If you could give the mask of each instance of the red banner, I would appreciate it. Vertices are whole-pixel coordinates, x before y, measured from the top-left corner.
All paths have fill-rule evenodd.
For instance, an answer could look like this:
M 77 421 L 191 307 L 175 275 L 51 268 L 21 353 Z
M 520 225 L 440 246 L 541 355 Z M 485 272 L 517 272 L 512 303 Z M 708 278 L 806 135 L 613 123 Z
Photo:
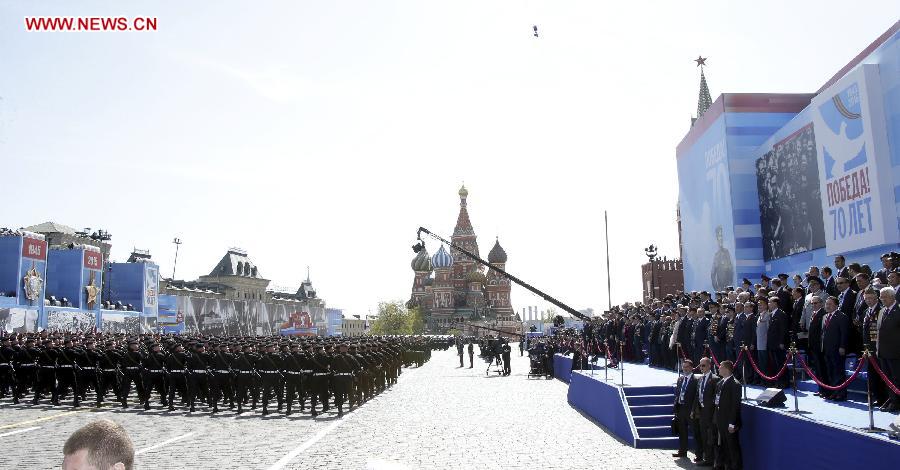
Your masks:
M 88 269 L 97 270 L 102 270 L 102 254 L 98 252 L 90 251 L 84 251 L 84 267 Z
M 22 256 L 26 258 L 43 261 L 47 259 L 47 241 L 31 238 L 23 237 Z

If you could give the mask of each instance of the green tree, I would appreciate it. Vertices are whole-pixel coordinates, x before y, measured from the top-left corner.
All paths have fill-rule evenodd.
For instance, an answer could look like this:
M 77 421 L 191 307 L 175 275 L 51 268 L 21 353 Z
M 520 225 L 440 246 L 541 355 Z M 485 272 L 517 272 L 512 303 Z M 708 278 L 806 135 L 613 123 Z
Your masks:
M 370 330 L 372 335 L 403 335 L 412 334 L 409 316 L 409 312 L 402 301 L 396 300 L 387 302 L 379 302 L 378 309 L 378 316 L 372 325 Z
M 422 334 L 425 329 L 425 320 L 424 315 L 420 307 L 415 307 L 408 310 L 408 320 L 410 333 L 415 335 Z

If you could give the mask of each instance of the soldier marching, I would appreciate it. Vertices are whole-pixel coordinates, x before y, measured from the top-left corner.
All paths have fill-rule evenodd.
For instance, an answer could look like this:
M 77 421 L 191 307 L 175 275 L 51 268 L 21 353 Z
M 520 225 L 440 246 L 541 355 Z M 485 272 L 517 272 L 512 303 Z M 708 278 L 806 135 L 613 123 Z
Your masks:
M 306 411 L 307 399 L 312 417 L 337 407 L 338 416 L 370 400 L 394 384 L 404 368 L 422 365 L 429 360 L 432 349 L 447 347 L 442 341 L 421 336 L 338 338 L 272 336 L 222 336 L 218 337 L 144 334 L 135 336 L 95 333 L 79 334 L 43 332 L 0 336 L 0 397 L 37 405 L 46 401 L 55 406 L 68 403 L 77 408 L 92 394 L 95 407 L 107 406 L 112 399 L 114 406 L 137 405 L 148 411 L 156 404 L 169 411 L 179 409 L 194 412 L 204 408 L 211 413 L 220 413 L 220 407 L 240 413 L 260 407 L 263 415 L 283 411 L 287 414 Z

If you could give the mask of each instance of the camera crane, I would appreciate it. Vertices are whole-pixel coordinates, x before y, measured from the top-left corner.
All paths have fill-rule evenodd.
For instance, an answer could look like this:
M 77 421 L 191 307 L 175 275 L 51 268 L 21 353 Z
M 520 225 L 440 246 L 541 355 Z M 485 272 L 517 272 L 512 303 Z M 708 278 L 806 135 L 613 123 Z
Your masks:
M 531 292 L 539 296 L 548 302 L 562 309 L 575 317 L 584 321 L 591 321 L 589 317 L 529 284 L 515 276 L 495 266 L 491 265 L 486 261 L 464 249 L 437 235 L 423 227 L 419 227 L 417 234 L 417 242 L 412 246 L 413 252 L 418 253 L 425 248 L 424 242 L 421 237 L 423 233 L 457 250 L 479 264 L 497 272 L 511 281 L 525 288 Z M 491 330 L 491 328 L 479 327 L 480 328 Z

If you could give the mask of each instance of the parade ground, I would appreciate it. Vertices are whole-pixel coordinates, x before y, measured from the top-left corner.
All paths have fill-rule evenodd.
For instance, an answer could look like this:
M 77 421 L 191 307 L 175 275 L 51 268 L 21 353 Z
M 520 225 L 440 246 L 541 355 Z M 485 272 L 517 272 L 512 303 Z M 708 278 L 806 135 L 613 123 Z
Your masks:
M 566 469 L 609 468 L 678 468 L 669 451 L 636 449 L 623 444 L 566 402 L 567 385 L 559 380 L 527 379 L 528 357 L 513 356 L 511 377 L 486 376 L 484 362 L 475 356 L 475 368 L 459 368 L 455 349 L 435 351 L 431 360 L 420 368 L 405 369 L 396 386 L 339 419 L 334 409 L 313 419 L 308 413 L 286 417 L 281 412 L 263 417 L 258 410 L 238 416 L 229 410 L 213 415 L 204 410 L 193 413 L 163 411 L 158 404 L 149 411 L 114 407 L 73 409 L 68 399 L 61 407 L 14 405 L 7 399 L 0 401 L 0 467 L 48 469 L 61 466 L 63 443 L 72 432 L 94 419 L 105 418 L 121 423 L 132 437 L 136 452 L 136 468 L 261 469 L 374 469 L 543 468 Z

